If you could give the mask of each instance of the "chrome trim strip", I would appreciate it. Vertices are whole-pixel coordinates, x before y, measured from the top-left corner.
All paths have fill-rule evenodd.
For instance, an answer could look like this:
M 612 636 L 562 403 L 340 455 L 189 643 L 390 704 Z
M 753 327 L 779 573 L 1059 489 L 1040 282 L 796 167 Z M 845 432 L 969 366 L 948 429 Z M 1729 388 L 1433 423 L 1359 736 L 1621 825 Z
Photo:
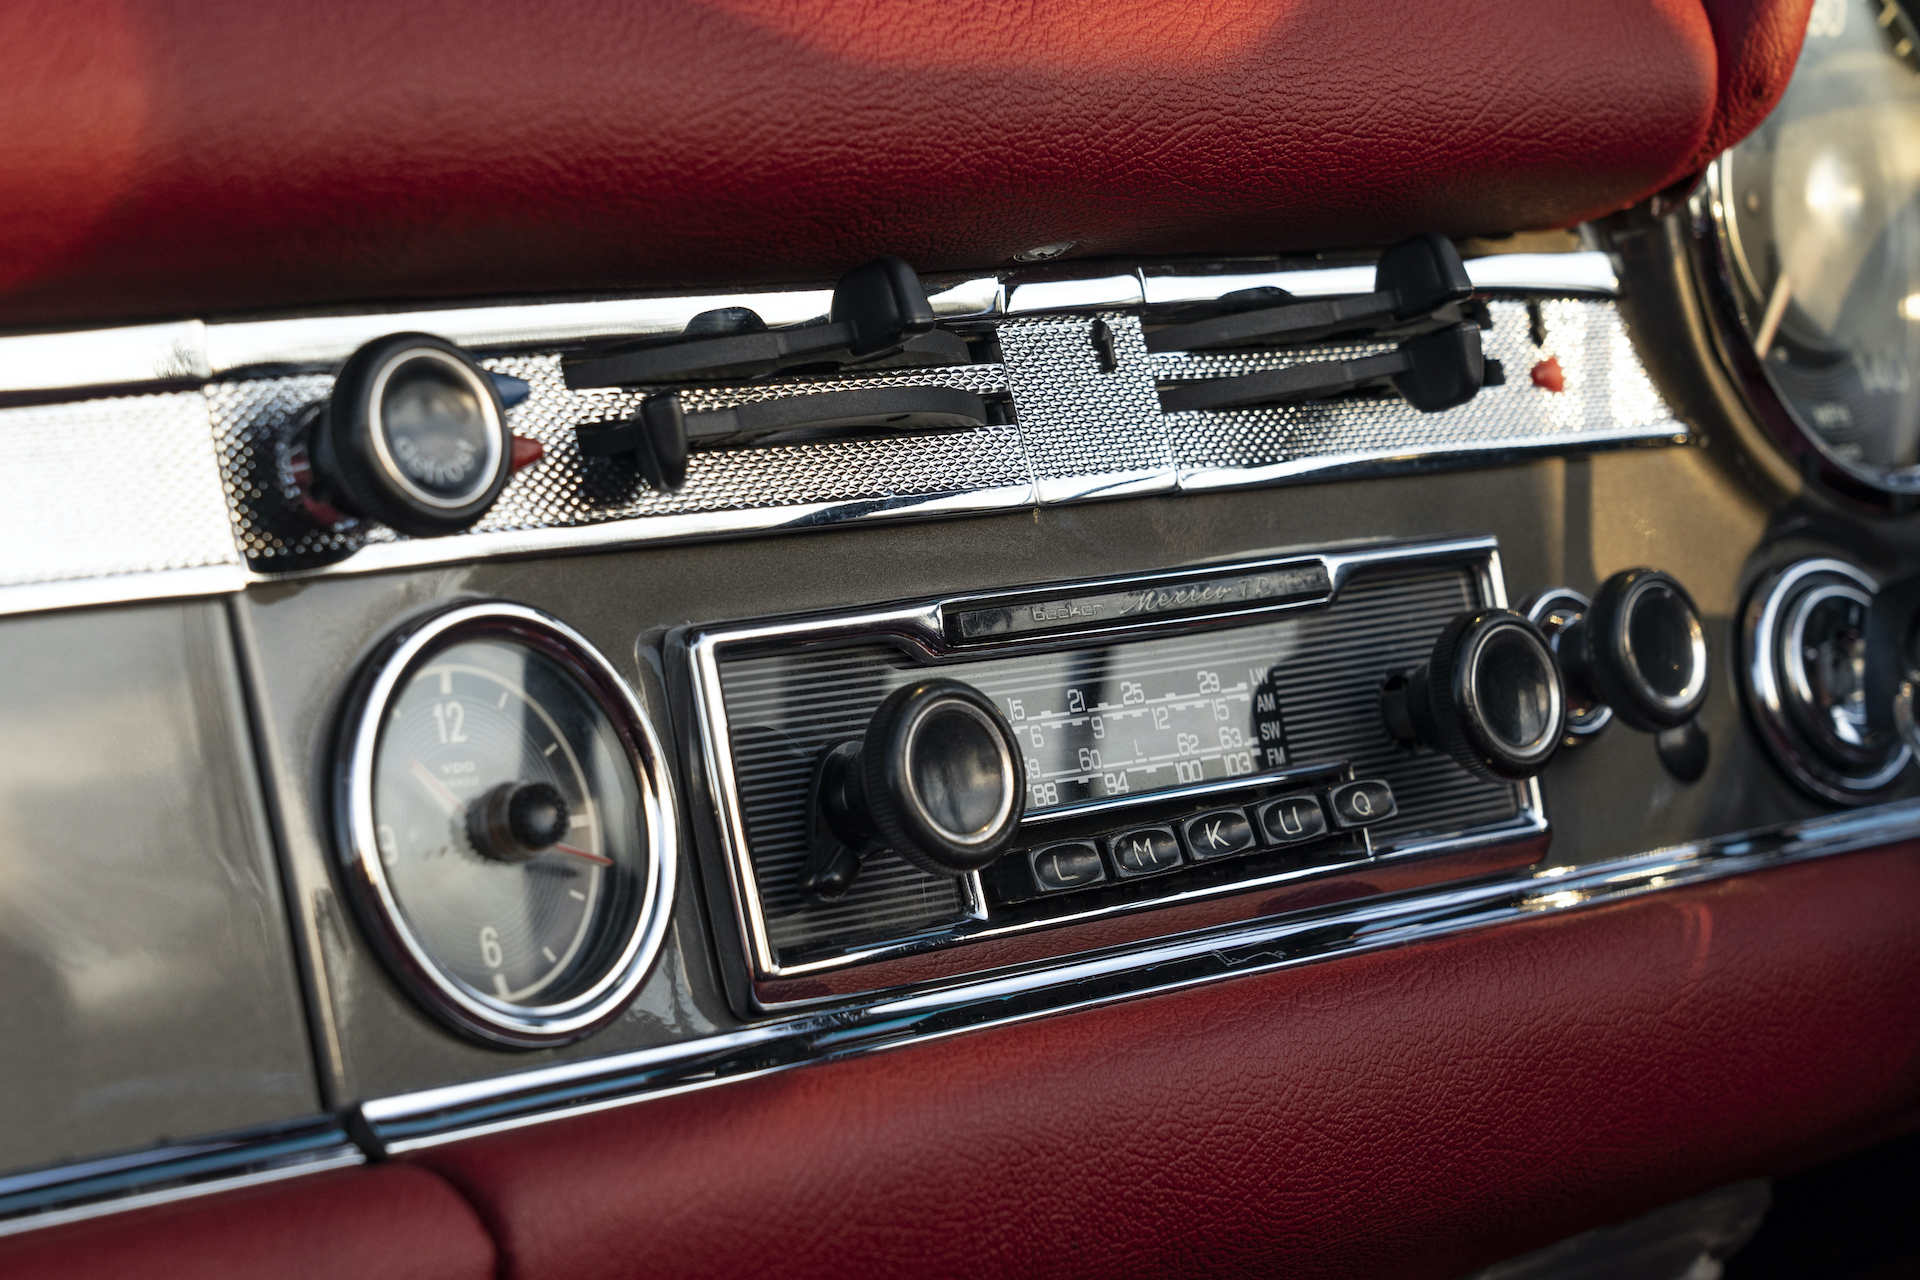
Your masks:
M 364 1163 L 366 1156 L 330 1117 L 305 1124 L 97 1159 L 0 1178 L 0 1237 L 117 1212 Z
M 1144 269 L 1142 297 L 1146 305 L 1214 300 L 1230 292 L 1259 287 L 1281 288 L 1298 297 L 1311 297 L 1369 293 L 1374 287 L 1375 269 L 1371 264 L 1342 267 L 1237 274 L 1156 274 L 1152 268 Z M 1609 258 L 1602 252 L 1582 251 L 1558 254 L 1500 254 L 1466 260 L 1469 279 L 1479 289 L 1618 297 L 1619 283 Z
M 897 640 L 914 650 L 922 661 L 941 664 L 1099 640 L 1102 644 L 1161 631 L 1230 625 L 1264 615 L 1331 604 L 1354 573 L 1367 565 L 1475 559 L 1482 599 L 1503 608 L 1507 598 L 1495 537 L 1480 535 L 1278 554 L 1256 560 L 1211 562 L 1177 570 L 1031 587 L 1093 593 L 1203 574 L 1252 572 L 1266 566 L 1321 561 L 1332 585 L 1325 597 L 1167 618 L 1149 618 L 1131 626 L 1018 636 L 1000 643 L 951 645 L 944 634 L 944 619 L 950 609 L 1025 592 L 1026 586 L 902 604 L 866 613 L 701 628 L 689 636 L 687 647 L 700 756 L 732 892 L 734 919 L 753 974 L 760 979 L 798 977 L 925 950 L 931 944 L 997 938 L 1323 875 L 1342 867 L 1302 868 L 1034 922 L 994 926 L 983 910 L 966 923 L 800 963 L 782 964 L 774 954 L 748 847 L 744 815 L 737 801 L 732 745 L 721 677 L 722 655 L 817 643 Z M 1409 860 L 1449 851 L 1533 838 L 1548 830 L 1538 782 L 1523 785 L 1517 820 L 1435 840 L 1410 842 L 1376 853 L 1375 860 Z M 969 887 L 975 903 L 982 901 L 977 884 Z M 794 1006 L 759 1002 L 763 1010 Z
M 769 1074 L 774 1072 L 1160 993 L 1443 937 L 1563 911 L 1584 909 L 1775 867 L 1920 838 L 1919 799 L 1677 845 L 1583 866 L 1551 866 L 1445 887 L 1424 889 L 1180 937 L 1049 967 L 1044 964 L 897 997 L 872 999 L 672 1046 L 543 1068 L 508 1076 L 368 1101 L 358 1111 L 372 1144 L 391 1155 Z
M 257 578 L 238 565 L 216 565 L 191 568 L 0 586 L 0 616 L 171 599 L 194 598 L 235 593 Z
M 1005 290 L 1005 314 L 1016 315 L 1089 309 L 1096 310 L 1137 307 L 1144 302 L 1144 294 L 1141 277 L 1137 271 L 1095 278 L 1036 281 L 1009 285 Z
M 197 319 L 179 322 L 81 331 L 22 335 L 0 338 L 0 393 L 36 392 L 205 378 L 211 375 L 206 349 L 206 325 Z

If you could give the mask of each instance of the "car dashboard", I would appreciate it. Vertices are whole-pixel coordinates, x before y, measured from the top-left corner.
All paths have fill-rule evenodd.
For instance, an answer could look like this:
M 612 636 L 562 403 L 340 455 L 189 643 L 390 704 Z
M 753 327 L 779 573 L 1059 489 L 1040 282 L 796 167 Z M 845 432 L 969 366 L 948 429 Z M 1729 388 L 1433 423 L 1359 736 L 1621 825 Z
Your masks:
M 1527 43 L 1512 21 L 1372 34 L 1309 4 L 1217 12 L 919 15 L 722 3 L 441 29 L 432 3 L 405 7 L 364 62 L 292 11 L 194 15 L 155 1 L 79 66 L 50 27 L 21 48 L 41 101 L 70 103 L 122 58 L 144 124 L 88 142 L 64 116 L 16 185 L 18 272 L 0 280 L 0 911 L 0 1268 L 14 1274 L 716 1275 L 949 1274 L 1657 1275 L 1756 1274 L 1792 1222 L 1794 1180 L 1907 1141 L 1920 1107 L 1920 769 L 1920 568 L 1914 27 L 1900 3 L 1605 5 Z M 576 65 L 638 59 L 634 97 L 543 82 L 556 47 L 607 23 Z M 297 36 L 337 81 L 234 108 Z M 231 74 L 170 79 L 165 33 L 234 51 Z M 1491 115 L 1458 109 L 1449 56 L 1467 39 Z M 133 157 L 61 188 L 72 155 Z M 1210 113 L 1240 93 L 1279 121 Z M 427 81 L 461 114 L 435 133 Z M 393 127 L 382 171 L 363 130 Z

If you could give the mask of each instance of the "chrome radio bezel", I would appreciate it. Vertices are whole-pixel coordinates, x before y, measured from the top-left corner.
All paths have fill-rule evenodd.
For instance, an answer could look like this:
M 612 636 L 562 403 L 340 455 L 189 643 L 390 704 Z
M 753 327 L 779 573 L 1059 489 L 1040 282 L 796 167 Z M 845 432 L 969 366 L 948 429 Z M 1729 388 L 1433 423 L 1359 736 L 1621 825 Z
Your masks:
M 1517 813 L 1511 820 L 1369 852 L 1364 861 L 1275 872 L 1027 921 L 995 924 L 987 912 L 987 896 L 978 873 L 962 877 L 964 918 L 952 925 L 801 962 L 783 963 L 774 954 L 748 844 L 721 681 L 723 662 L 795 647 L 838 647 L 877 643 L 894 645 L 928 667 L 1071 648 L 1095 639 L 1106 642 L 1240 625 L 1283 613 L 1329 606 L 1356 571 L 1377 566 L 1460 563 L 1473 569 L 1482 598 L 1491 607 L 1509 607 L 1496 537 L 1487 534 L 1421 540 L 1385 540 L 1249 558 L 1204 562 L 1172 570 L 1031 585 L 926 598 L 869 610 L 702 626 L 683 633 L 695 727 L 698 767 L 715 829 L 750 983 L 806 978 L 947 947 L 1179 904 L 1376 865 L 1544 837 L 1549 828 L 1537 780 L 1517 785 Z M 1051 596 L 1168 588 L 1247 574 L 1316 567 L 1324 574 L 1328 589 L 1311 597 L 1238 602 L 1133 621 L 1107 622 L 988 641 L 956 641 L 946 620 L 966 608 Z M 1167 802 L 1245 785 L 1248 778 L 1142 794 L 1140 802 Z M 839 998 L 768 1000 L 756 991 L 748 1001 L 759 1011 L 787 1008 Z M 1072 815 L 1050 809 L 1022 821 L 1024 826 Z M 1101 800 L 1074 807 L 1075 814 L 1113 805 Z

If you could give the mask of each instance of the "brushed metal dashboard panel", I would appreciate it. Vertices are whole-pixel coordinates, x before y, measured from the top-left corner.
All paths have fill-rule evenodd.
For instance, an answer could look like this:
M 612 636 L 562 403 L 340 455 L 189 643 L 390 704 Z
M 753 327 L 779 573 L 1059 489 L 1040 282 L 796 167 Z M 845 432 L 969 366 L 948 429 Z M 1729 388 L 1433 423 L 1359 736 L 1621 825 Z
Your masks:
M 0 1041 L 0 1172 L 195 1136 L 310 1117 L 323 1109 L 304 1021 L 299 978 L 261 799 L 224 604 L 209 601 L 63 613 L 0 622 L 0 838 L 0 985 L 5 1028 Z

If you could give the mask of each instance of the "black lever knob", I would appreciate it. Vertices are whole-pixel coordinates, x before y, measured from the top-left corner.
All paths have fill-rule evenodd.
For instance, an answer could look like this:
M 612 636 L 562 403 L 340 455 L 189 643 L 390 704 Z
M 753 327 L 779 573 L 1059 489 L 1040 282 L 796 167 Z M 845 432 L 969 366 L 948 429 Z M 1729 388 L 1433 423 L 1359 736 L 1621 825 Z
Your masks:
M 548 851 L 567 833 L 570 815 L 563 795 L 550 784 L 506 782 L 491 789 L 467 811 L 467 831 L 477 851 L 493 860 L 512 863 L 528 861 Z
M 1520 781 L 1538 774 L 1553 758 L 1566 732 L 1567 700 L 1559 667 L 1540 629 L 1520 615 L 1504 609 L 1488 609 L 1456 616 L 1439 635 L 1426 664 L 1387 681 L 1381 704 L 1390 734 L 1405 743 L 1421 743 L 1446 752 L 1477 774 L 1499 781 Z
M 1601 585 L 1584 617 L 1565 629 L 1559 648 L 1569 687 L 1579 696 L 1610 706 L 1622 722 L 1645 733 L 1676 729 L 1694 720 L 1704 703 L 1708 692 L 1710 666 L 1704 626 L 1688 593 L 1671 575 L 1649 568 L 1635 568 L 1614 574 Z
M 1020 755 L 1010 727 L 990 699 L 969 685 L 949 679 L 931 679 L 897 689 L 876 709 L 861 740 L 841 743 L 826 753 L 816 771 L 813 851 L 802 886 L 826 898 L 845 893 L 867 851 L 885 847 L 932 875 L 957 875 L 984 869 L 1008 849 L 1023 815 L 1026 797 L 1018 765 Z
M 307 449 L 317 476 L 314 496 L 340 511 L 381 522 L 406 535 L 420 537 L 455 533 L 474 525 L 494 503 L 512 474 L 514 447 L 497 382 L 455 345 L 427 334 L 404 333 L 383 337 L 359 349 L 346 363 L 311 428 Z

